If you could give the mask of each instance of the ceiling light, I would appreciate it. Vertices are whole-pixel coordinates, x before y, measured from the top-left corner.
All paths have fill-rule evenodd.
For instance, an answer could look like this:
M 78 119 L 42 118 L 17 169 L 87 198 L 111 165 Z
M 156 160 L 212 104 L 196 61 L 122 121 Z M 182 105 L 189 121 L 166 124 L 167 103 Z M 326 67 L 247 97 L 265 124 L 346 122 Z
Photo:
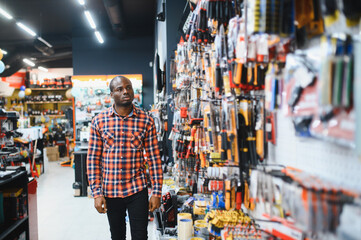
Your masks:
M 43 38 L 39 37 L 37 39 L 42 42 L 50 48 L 54 47 L 53 46 L 45 40 Z
M 14 18 L 8 13 L 0 7 L 0 14 L 1 14 L 5 17 L 10 20 Z
M 83 0 L 78 0 L 78 1 L 80 5 L 84 5 L 85 3 L 85 1 Z
M 18 22 L 19 23 L 16 23 L 18 26 L 28 33 L 34 37 L 35 35 L 36 37 L 36 33 L 32 30 L 23 24 Z
M 86 17 L 91 27 L 91 28 L 96 29 L 96 26 L 94 21 L 89 11 L 84 11 Z
M 29 65 L 33 67 L 35 66 L 35 63 L 31 61 L 28 59 L 24 58 L 23 61 L 24 62 Z
M 39 65 L 38 69 L 45 72 L 48 72 L 48 69 L 40 66 Z
M 98 31 L 95 31 L 95 34 L 98 40 L 101 44 L 105 42 L 104 41 L 101 35 Z
M 5 56 L 8 52 L 3 49 L 1 49 L 1 51 Z

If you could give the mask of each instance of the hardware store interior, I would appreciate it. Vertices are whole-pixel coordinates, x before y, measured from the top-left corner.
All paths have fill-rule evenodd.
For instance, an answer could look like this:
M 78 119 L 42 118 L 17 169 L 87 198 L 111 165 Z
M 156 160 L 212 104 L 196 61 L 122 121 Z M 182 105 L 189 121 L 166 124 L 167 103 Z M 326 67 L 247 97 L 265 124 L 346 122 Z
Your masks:
M 302 240 L 311 239 L 361 239 L 361 26 L 361 1 L 343 0 L 66 0 L 0 0 L 0 240 L 59 240 L 86 239 L 93 240 L 116 239 L 110 215 L 110 189 L 121 192 L 117 198 L 125 202 L 140 194 L 143 184 L 148 192 L 149 209 L 144 210 L 147 215 L 147 237 L 152 240 L 215 240 L 272 239 Z M 127 239 L 139 239 L 132 208 L 128 208 L 125 217 Z M 115 123 L 111 137 L 101 126 L 102 121 Z M 97 200 L 104 199 L 105 214 L 98 213 Z M 120 99 L 119 95 L 131 92 L 135 96 Z M 119 165 L 118 169 L 108 169 L 112 160 Z M 138 126 L 145 128 L 143 135 L 136 135 Z M 123 115 L 117 109 L 131 110 Z M 140 117 L 147 119 L 146 129 Z M 126 83 L 133 88 L 121 87 Z

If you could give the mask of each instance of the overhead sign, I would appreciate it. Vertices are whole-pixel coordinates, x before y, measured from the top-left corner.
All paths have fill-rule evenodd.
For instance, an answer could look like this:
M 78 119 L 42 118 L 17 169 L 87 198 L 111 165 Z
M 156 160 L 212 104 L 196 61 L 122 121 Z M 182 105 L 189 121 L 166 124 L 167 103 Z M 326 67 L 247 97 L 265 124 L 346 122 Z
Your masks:
M 12 75 L 13 76 L 7 77 L 3 77 L 2 76 L 1 81 L 9 83 L 9 86 L 15 88 L 19 88 L 24 85 L 25 85 L 26 73 L 27 72 L 17 72 Z

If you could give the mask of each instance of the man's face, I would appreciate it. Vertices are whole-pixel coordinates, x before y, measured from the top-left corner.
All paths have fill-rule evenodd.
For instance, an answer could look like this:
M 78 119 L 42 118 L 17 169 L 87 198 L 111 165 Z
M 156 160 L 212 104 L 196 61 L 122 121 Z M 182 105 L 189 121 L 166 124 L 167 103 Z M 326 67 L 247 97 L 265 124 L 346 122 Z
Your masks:
M 114 100 L 115 104 L 118 106 L 127 106 L 131 105 L 134 98 L 134 92 L 132 87 L 132 83 L 128 79 L 120 78 L 115 81 L 113 85 L 113 91 L 111 92 L 111 96 Z

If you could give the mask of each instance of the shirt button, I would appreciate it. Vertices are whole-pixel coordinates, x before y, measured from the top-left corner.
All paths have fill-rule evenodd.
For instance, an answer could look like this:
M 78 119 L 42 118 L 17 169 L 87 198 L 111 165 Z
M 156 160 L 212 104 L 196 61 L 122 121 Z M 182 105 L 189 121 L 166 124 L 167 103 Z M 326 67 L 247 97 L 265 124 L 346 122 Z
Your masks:
M 121 156 L 121 159 L 123 159 L 123 156 Z
M 124 132 L 121 133 L 124 134 Z

